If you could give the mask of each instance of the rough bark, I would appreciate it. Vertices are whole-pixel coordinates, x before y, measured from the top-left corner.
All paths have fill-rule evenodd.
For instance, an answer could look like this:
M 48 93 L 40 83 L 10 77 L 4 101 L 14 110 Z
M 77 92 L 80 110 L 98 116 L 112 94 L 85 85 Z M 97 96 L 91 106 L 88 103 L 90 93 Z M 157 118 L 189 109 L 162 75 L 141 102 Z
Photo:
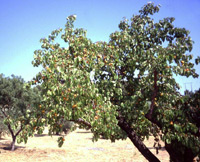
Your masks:
M 15 136 L 13 137 L 12 137 L 11 150 L 12 151 L 16 150 L 15 149 L 16 136 Z
M 181 154 L 179 150 L 177 153 L 177 147 L 173 147 L 173 146 L 174 145 L 165 143 L 165 147 L 170 156 L 170 162 L 193 162 L 193 160 L 195 157 L 195 156 L 190 149 L 185 148 L 184 152 L 182 153 Z
M 122 130 L 124 130 L 127 134 L 129 138 L 135 146 L 148 161 L 153 162 L 160 162 L 160 160 L 148 149 L 136 134 L 132 128 L 131 129 L 129 125 L 127 125 L 129 124 L 125 122 L 124 118 L 119 116 L 118 119 L 118 124 Z

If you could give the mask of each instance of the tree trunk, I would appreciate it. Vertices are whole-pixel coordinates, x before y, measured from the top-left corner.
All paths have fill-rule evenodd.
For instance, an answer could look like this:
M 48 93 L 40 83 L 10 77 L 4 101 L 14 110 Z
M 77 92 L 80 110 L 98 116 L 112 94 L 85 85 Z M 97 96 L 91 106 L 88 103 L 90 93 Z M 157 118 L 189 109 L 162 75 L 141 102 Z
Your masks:
M 12 151 L 16 150 L 15 149 L 15 146 L 16 138 L 22 130 L 22 128 L 23 130 L 22 125 L 21 126 L 19 130 L 18 130 L 16 134 L 14 134 L 14 130 L 13 132 L 12 128 L 10 124 L 7 125 L 9 131 L 10 131 L 12 137 L 11 150 Z
M 15 149 L 16 136 L 12 136 L 11 151 L 14 151 Z
M 122 117 L 119 117 L 118 120 L 118 124 L 122 130 L 124 130 L 127 134 L 129 138 L 135 146 L 148 161 L 153 162 L 160 162 L 160 160 L 148 149 L 136 134 L 132 128 L 130 128 L 130 126 L 126 123 Z
M 165 141 L 165 147 L 170 156 L 170 162 L 193 162 L 193 160 L 195 157 L 195 156 L 190 149 L 185 148 L 183 152 L 184 153 L 180 153 L 180 151 L 177 152 L 176 147 L 171 144 L 167 144 Z M 180 147 L 182 147 L 181 145 Z

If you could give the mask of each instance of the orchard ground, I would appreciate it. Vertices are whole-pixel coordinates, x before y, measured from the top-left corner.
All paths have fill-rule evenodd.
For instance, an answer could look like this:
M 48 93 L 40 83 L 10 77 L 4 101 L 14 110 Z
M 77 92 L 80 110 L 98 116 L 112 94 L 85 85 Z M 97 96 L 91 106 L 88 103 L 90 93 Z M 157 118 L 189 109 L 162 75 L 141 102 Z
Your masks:
M 92 161 L 101 162 L 141 162 L 146 161 L 142 154 L 137 150 L 129 139 L 123 141 L 121 140 L 117 141 L 113 143 L 108 140 L 100 139 L 96 142 L 93 143 L 91 139 L 92 135 L 89 131 L 78 129 L 77 130 L 65 136 L 65 141 L 64 145 L 59 149 L 57 141 L 58 136 L 53 136 L 51 137 L 47 135 L 47 130 L 44 131 L 44 134 L 40 135 L 36 135 L 28 140 L 27 144 L 17 144 L 17 148 L 14 152 L 4 149 L 10 144 L 11 138 L 9 137 L 5 137 L 0 140 L 0 161 L 13 162 L 13 161 L 18 162 L 51 162 L 94 162 Z M 169 162 L 169 156 L 163 147 L 157 156 L 162 162 Z M 156 155 L 156 151 L 153 147 L 153 142 L 155 141 L 151 137 L 150 140 L 144 142 L 150 149 Z

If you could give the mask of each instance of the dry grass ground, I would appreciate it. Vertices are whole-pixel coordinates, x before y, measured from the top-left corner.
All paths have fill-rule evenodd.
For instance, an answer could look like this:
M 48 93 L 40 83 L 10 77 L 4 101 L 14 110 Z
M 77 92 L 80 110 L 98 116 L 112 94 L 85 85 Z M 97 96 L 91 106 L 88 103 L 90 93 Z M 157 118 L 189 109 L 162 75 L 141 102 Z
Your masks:
M 92 135 L 89 131 L 77 129 L 76 131 L 69 134 L 65 138 L 65 142 L 62 148 L 58 148 L 57 140 L 58 136 L 51 137 L 44 133 L 44 134 L 40 136 L 36 136 L 29 139 L 27 144 L 17 144 L 17 149 L 13 152 L 4 149 L 10 142 L 10 137 L 6 137 L 0 140 L 0 162 L 95 162 L 146 162 L 145 158 L 141 155 L 131 142 L 129 139 L 123 141 L 121 140 L 117 141 L 113 143 L 108 140 L 100 139 L 94 143 L 91 141 Z M 162 148 L 157 156 L 162 162 L 169 162 L 169 157 L 166 151 Z M 153 145 L 153 139 L 149 139 L 151 140 L 145 142 L 152 152 L 155 154 L 156 150 L 152 147 Z

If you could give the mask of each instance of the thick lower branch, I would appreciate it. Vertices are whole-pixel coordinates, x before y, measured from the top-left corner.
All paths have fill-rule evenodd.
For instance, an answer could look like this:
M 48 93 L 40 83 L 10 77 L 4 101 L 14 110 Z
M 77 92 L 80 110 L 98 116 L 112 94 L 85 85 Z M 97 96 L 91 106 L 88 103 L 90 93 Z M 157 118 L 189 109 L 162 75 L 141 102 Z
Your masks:
M 127 124 L 129 123 L 126 123 L 123 117 L 119 116 L 118 119 L 118 124 L 122 130 L 124 130 L 127 134 L 129 138 L 136 147 L 147 160 L 151 162 L 160 162 L 158 158 L 148 149 L 136 134 L 134 130 Z

